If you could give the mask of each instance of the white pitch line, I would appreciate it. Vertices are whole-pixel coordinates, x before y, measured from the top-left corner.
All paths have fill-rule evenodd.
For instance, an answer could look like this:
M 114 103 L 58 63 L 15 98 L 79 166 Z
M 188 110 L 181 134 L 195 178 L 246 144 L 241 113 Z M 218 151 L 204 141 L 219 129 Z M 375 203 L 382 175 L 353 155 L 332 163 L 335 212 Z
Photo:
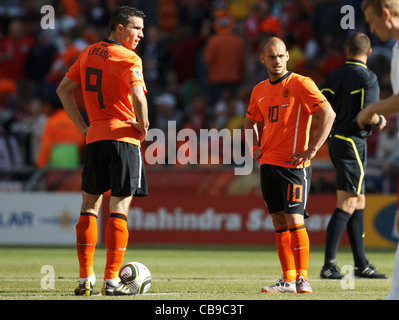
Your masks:
M 166 293 L 146 293 L 142 295 L 145 296 L 156 296 L 160 295 L 158 296 L 170 295 L 174 295 L 183 294 L 180 292 L 168 292 Z
M 50 298 L 69 297 L 78 299 L 81 298 L 74 295 L 39 295 L 19 296 L 1 296 L 0 294 L 0 300 L 21 299 L 31 300 L 30 299 Z M 146 293 L 139 296 L 159 296 L 176 295 L 183 294 L 179 292 L 166 292 L 164 293 Z M 91 295 L 94 297 L 102 297 L 101 293 Z M 137 295 L 133 295 L 132 297 L 136 296 Z
M 157 296 L 174 295 L 181 294 L 183 293 L 175 292 L 167 292 L 163 293 L 146 293 L 139 296 Z M 102 294 L 100 293 L 96 294 L 93 294 L 93 296 L 102 296 Z M 134 295 L 132 297 L 136 296 L 138 295 Z
M 152 278 L 152 282 L 158 282 L 181 281 L 218 281 L 241 282 L 246 282 L 246 283 L 250 281 L 272 281 L 277 280 L 273 278 L 267 279 L 269 278 L 255 279 L 231 279 L 225 278 L 227 279 L 216 278 L 218 279 L 212 278 L 207 279 L 205 278 L 168 278 L 156 279 Z M 20 278 L 18 279 L 0 279 L 0 283 L 3 282 L 20 282 L 33 281 L 31 282 L 41 281 L 41 277 L 40 279 L 24 279 Z M 78 279 L 54 279 L 55 282 L 78 282 Z M 324 279 L 317 279 L 319 278 L 311 279 L 311 278 L 308 280 L 312 282 L 317 281 L 327 281 Z M 362 280 L 360 279 L 354 278 L 357 280 Z M 374 279 L 367 279 L 368 281 Z M 331 280 L 328 281 L 332 282 Z

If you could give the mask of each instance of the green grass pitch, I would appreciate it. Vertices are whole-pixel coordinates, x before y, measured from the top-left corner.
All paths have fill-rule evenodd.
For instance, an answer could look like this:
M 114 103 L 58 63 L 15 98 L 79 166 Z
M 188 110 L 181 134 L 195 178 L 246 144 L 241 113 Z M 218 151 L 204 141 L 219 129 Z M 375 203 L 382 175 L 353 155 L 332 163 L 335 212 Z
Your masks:
M 323 248 L 311 247 L 309 266 L 309 280 L 313 289 L 313 294 L 287 294 L 275 295 L 260 293 L 261 286 L 274 284 L 281 276 L 281 270 L 274 247 L 222 246 L 137 246 L 129 245 L 123 262 L 136 261 L 146 264 L 152 274 L 152 282 L 150 290 L 145 295 L 125 297 L 104 297 L 100 295 L 105 259 L 105 248 L 99 247 L 96 251 L 94 265 L 97 281 L 94 287 L 94 295 L 90 297 L 74 297 L 73 291 L 77 284 L 78 268 L 75 248 L 65 247 L 56 248 L 38 247 L 0 247 L 0 300 L 113 300 L 222 300 L 226 301 L 253 300 L 383 300 L 390 289 L 394 257 L 394 249 L 376 250 L 367 250 L 367 257 L 378 270 L 389 275 L 389 280 L 375 280 L 354 278 L 354 282 L 335 280 L 320 280 L 319 274 L 323 261 Z M 348 248 L 340 248 L 337 256 L 340 267 L 353 264 L 352 255 Z M 48 279 L 51 274 L 46 266 L 50 266 L 54 272 L 54 289 Z

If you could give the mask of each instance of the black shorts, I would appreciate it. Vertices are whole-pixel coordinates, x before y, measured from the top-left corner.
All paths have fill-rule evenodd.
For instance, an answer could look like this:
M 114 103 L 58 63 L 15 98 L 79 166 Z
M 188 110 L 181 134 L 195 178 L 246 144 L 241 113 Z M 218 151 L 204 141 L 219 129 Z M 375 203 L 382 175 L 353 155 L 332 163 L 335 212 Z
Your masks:
M 311 173 L 311 167 L 302 169 L 288 168 L 266 164 L 260 166 L 261 187 L 263 198 L 268 209 L 271 214 L 282 211 L 289 214 L 303 214 L 306 219 L 309 215 L 306 211 L 306 205 L 310 189 Z
M 356 193 L 357 195 L 365 193 L 365 188 L 364 179 L 367 156 L 367 143 L 366 139 L 353 136 L 345 136 L 341 134 L 332 134 L 328 141 L 330 157 L 336 170 L 336 180 L 337 190 L 347 191 Z
M 148 191 L 142 154 L 140 148 L 136 145 L 119 141 L 105 140 L 90 143 L 86 146 L 82 176 L 82 190 L 90 194 L 101 194 L 111 189 L 111 196 L 122 197 L 134 195 L 135 196 L 144 196 L 148 195 Z

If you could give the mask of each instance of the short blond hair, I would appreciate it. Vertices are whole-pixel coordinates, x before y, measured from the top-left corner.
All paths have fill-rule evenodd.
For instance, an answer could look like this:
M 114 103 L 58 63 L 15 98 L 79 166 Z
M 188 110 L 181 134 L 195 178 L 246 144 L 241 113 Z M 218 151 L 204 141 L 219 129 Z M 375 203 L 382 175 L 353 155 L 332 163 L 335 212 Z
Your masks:
M 375 13 L 379 16 L 381 16 L 383 8 L 384 8 L 388 9 L 393 16 L 399 16 L 399 1 L 395 0 L 364 0 L 361 5 L 362 10 L 363 12 L 369 7 L 371 7 Z

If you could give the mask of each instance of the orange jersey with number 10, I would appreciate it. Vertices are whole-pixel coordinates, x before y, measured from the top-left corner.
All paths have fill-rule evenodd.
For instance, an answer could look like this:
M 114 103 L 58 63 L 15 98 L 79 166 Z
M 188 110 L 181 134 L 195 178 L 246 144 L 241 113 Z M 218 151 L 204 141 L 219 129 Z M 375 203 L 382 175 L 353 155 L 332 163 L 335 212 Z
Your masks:
M 251 119 L 264 123 L 264 126 L 261 139 L 261 147 L 262 155 L 258 162 L 261 164 L 269 164 L 291 168 L 297 168 L 297 166 L 291 164 L 292 159 L 290 156 L 294 153 L 303 152 L 308 148 L 311 120 L 311 116 L 320 108 L 329 104 L 324 96 L 311 79 L 294 73 L 289 72 L 278 80 L 274 82 L 267 80 L 261 82 L 255 86 L 252 92 L 246 116 Z M 298 166 L 298 168 L 308 167 L 310 162 Z
M 145 93 L 147 92 L 142 73 L 142 62 L 139 56 L 132 51 L 124 47 L 118 43 L 110 40 L 104 40 L 89 46 L 82 51 L 77 60 L 70 68 L 66 76 L 72 80 L 81 83 L 84 101 L 90 124 L 86 137 L 86 143 L 103 140 L 115 140 L 127 142 L 140 146 L 140 133 L 130 125 L 123 122 L 125 120 L 135 120 L 136 118 L 133 107 L 133 100 L 130 88 L 137 85 L 142 86 Z

